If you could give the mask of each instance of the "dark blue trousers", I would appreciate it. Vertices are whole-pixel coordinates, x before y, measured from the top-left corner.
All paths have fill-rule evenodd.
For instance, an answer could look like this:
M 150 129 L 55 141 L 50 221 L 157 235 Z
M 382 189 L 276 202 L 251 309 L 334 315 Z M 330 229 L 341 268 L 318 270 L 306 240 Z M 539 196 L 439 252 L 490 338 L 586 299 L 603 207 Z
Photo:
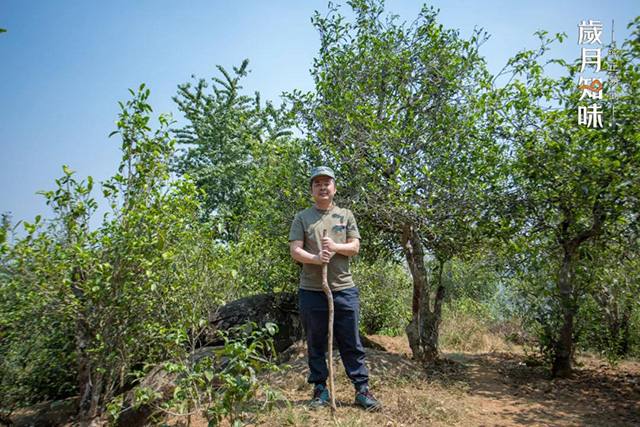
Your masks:
M 358 291 L 356 287 L 355 287 L 333 293 L 334 307 L 334 334 L 346 373 L 357 389 L 368 382 L 368 373 L 365 363 L 365 352 L 359 338 L 358 323 L 359 310 Z M 301 319 L 306 335 L 308 350 L 308 364 L 311 371 L 307 382 L 317 384 L 325 384 L 328 377 L 328 370 L 326 360 L 326 351 L 328 340 L 328 306 L 326 296 L 323 291 L 311 291 L 299 289 L 298 295 Z

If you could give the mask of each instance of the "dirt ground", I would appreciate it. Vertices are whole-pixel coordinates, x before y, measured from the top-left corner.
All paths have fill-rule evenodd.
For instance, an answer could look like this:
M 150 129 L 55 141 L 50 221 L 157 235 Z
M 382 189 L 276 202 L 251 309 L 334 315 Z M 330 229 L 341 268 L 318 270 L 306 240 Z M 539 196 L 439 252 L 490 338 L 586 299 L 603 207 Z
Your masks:
M 371 339 L 385 347 L 387 351 L 367 349 L 367 358 L 374 394 L 383 402 L 384 408 L 380 413 L 368 413 L 353 404 L 354 391 L 341 367 L 336 351 L 336 401 L 338 409 L 333 417 L 329 408 L 311 412 L 306 405 L 310 397 L 310 386 L 306 383 L 307 367 L 303 356 L 288 362 L 291 367 L 284 375 L 271 374 L 267 379 L 271 387 L 279 392 L 284 399 L 276 403 L 273 410 L 256 418 L 251 425 L 270 426 L 459 426 L 640 426 L 640 363 L 636 361 L 621 362 L 614 370 L 605 362 L 593 358 L 581 357 L 574 378 L 566 380 L 550 380 L 542 367 L 527 366 L 524 355 L 518 352 L 472 353 L 444 353 L 444 362 L 425 372 L 410 359 L 410 351 L 405 338 L 395 338 L 373 335 Z M 62 414 L 38 421 L 38 415 L 47 414 L 46 405 L 15 412 L 12 418 L 16 426 L 35 426 L 72 425 Z M 173 417 L 163 425 L 186 426 L 186 419 Z M 191 426 L 202 427 L 207 426 L 205 419 L 192 417 Z

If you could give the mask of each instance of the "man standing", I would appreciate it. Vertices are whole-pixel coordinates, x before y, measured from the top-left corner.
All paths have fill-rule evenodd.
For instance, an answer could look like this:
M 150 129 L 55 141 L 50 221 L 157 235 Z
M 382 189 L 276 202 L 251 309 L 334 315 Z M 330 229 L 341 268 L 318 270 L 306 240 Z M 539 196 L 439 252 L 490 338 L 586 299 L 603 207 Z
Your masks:
M 289 237 L 291 257 L 303 264 L 298 292 L 301 320 L 306 334 L 310 374 L 307 382 L 315 385 L 310 407 L 315 409 L 323 407 L 329 399 L 329 392 L 326 387 L 328 372 L 325 355 L 328 335 L 328 302 L 322 288 L 322 264 L 328 263 L 327 279 L 333 295 L 335 312 L 334 333 L 345 370 L 356 390 L 355 402 L 368 410 L 380 410 L 382 406 L 369 389 L 364 350 L 359 338 L 358 325 L 358 291 L 354 284 L 348 267 L 349 257 L 358 254 L 360 235 L 352 212 L 336 206 L 332 203 L 337 190 L 334 171 L 325 165 L 312 169 L 310 178 L 311 194 L 315 201 L 315 205 L 298 213 L 293 221 Z M 322 238 L 324 229 L 329 234 Z

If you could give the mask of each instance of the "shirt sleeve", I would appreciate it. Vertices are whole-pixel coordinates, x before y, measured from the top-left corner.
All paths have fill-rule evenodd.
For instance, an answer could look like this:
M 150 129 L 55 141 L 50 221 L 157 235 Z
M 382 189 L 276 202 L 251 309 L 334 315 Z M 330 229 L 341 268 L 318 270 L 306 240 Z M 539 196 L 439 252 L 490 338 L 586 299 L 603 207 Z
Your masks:
M 352 212 L 348 210 L 347 221 L 347 240 L 355 238 L 360 239 L 362 239 L 361 238 L 357 225 L 355 218 Z
M 295 241 L 293 240 L 304 241 L 305 236 L 303 224 L 299 214 L 296 215 L 292 223 L 289 235 L 289 241 Z

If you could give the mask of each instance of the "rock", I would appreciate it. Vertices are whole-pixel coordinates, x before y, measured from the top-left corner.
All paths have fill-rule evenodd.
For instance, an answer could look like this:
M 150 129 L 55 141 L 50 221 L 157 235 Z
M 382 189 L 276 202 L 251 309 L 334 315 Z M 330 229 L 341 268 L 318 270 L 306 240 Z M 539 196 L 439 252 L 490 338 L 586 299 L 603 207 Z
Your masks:
M 193 362 L 197 362 L 204 357 L 213 355 L 213 351 L 222 348 L 224 341 L 218 332 L 222 330 L 227 330 L 244 325 L 249 321 L 254 322 L 260 327 L 270 322 L 278 325 L 278 332 L 274 338 L 274 346 L 277 353 L 283 352 L 294 343 L 301 340 L 303 335 L 300 320 L 296 294 L 290 293 L 277 293 L 273 294 L 262 294 L 240 299 L 221 307 L 209 320 L 209 326 L 202 331 L 199 346 L 193 356 Z M 161 394 L 165 400 L 172 396 L 178 374 L 165 371 L 162 364 L 153 368 L 140 383 L 139 387 L 150 389 Z M 125 427 L 145 426 L 153 412 L 153 408 L 148 405 L 142 405 L 136 409 L 132 407 L 134 400 L 134 390 L 125 393 L 123 406 L 127 408 L 119 416 L 117 425 Z M 224 359 L 220 367 L 225 365 Z
M 176 382 L 179 377 L 178 373 L 172 372 L 167 372 L 164 368 L 164 363 L 154 367 L 144 378 L 137 387 L 150 389 L 161 394 L 163 400 L 171 399 Z M 131 427 L 142 426 L 146 424 L 153 412 L 153 408 L 149 405 L 142 405 L 137 408 L 133 408 L 134 400 L 134 390 L 131 390 L 124 394 L 123 407 L 125 408 L 118 418 L 116 425 L 123 427 Z M 203 347 L 195 351 L 192 357 L 192 362 L 196 363 L 203 358 L 207 356 L 214 356 L 214 352 L 222 347 Z M 224 359 L 221 366 L 224 366 Z
M 77 413 L 76 409 L 77 398 L 69 398 L 61 401 L 47 401 L 38 403 L 28 407 L 17 408 L 16 411 L 10 414 L 10 419 L 0 419 L 0 426 L 25 426 L 54 427 L 62 425 L 67 425 L 66 422 L 74 419 Z
M 387 352 L 387 349 L 381 344 L 377 343 L 374 341 L 368 338 L 367 336 L 360 334 L 360 339 L 363 346 L 363 347 L 368 348 L 372 348 L 381 351 Z M 333 346 L 336 348 L 338 347 Z
M 206 329 L 202 341 L 202 345 L 222 345 L 224 341 L 216 331 L 223 330 L 228 330 L 234 327 L 243 325 L 249 321 L 255 322 L 259 328 L 270 322 L 276 324 L 279 330 L 274 339 L 274 346 L 277 353 L 281 353 L 303 337 L 303 330 L 300 320 L 297 295 L 293 293 L 274 293 L 272 294 L 261 294 L 236 300 L 220 308 L 209 320 L 210 326 Z
M 279 331 L 274 338 L 274 346 L 278 354 L 283 352 L 297 342 L 304 339 L 304 334 L 300 319 L 297 293 L 275 293 L 273 294 L 261 294 L 234 301 L 220 308 L 209 320 L 210 325 L 205 332 L 203 339 L 203 344 L 210 345 L 223 345 L 223 340 L 216 331 L 221 330 L 227 330 L 244 324 L 248 321 L 255 322 L 260 328 L 269 322 L 277 324 Z M 359 335 L 364 347 L 372 348 L 386 352 L 385 347 L 371 340 L 365 336 Z M 334 341 L 334 348 L 337 348 L 337 342 Z
M 277 359 L 277 363 L 280 364 L 288 363 L 306 357 L 307 349 L 305 341 L 299 340 L 284 351 L 279 353 Z

